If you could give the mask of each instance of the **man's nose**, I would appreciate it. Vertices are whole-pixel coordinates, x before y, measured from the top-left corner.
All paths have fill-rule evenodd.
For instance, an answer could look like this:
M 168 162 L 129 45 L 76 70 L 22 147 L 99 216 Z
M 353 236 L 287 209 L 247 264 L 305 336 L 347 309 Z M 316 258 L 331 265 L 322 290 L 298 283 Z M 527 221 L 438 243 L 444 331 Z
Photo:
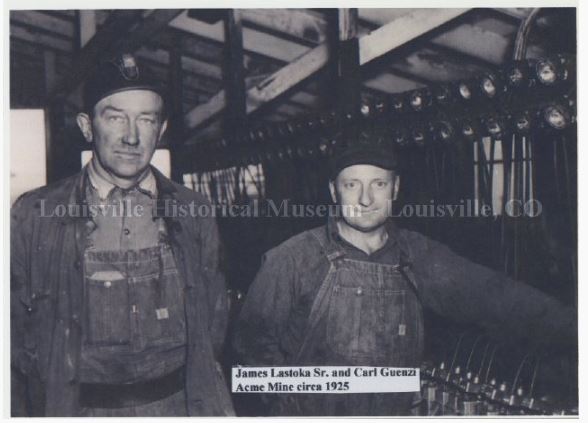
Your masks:
M 370 186 L 362 186 L 359 202 L 361 206 L 366 207 L 370 206 L 373 202 L 373 197 Z
M 126 144 L 134 146 L 139 144 L 139 138 L 137 128 L 135 123 L 131 122 L 130 121 L 127 130 L 127 132 L 123 138 L 123 142 Z

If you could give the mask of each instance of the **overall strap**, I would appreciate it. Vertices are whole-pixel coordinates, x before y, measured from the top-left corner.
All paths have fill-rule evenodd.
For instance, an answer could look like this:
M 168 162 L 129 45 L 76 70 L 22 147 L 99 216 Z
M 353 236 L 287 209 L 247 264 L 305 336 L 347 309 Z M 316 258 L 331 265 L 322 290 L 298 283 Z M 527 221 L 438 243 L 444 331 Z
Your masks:
M 300 360 L 307 351 L 319 320 L 328 307 L 329 301 L 329 295 L 336 282 L 334 261 L 343 256 L 344 252 L 339 248 L 328 240 L 327 233 L 327 228 L 322 227 L 309 232 L 314 237 L 321 247 L 322 252 L 326 257 L 330 264 L 329 270 L 322 283 L 313 302 L 309 316 L 305 335 L 300 348 L 296 356 L 296 362 L 300 363 Z
M 399 255 L 399 265 L 398 269 L 401 274 L 421 304 L 422 302 L 419 287 L 416 278 L 412 269 L 413 265 L 411 255 L 411 250 L 409 245 L 405 238 L 401 234 L 398 237 L 398 244 L 400 252 Z

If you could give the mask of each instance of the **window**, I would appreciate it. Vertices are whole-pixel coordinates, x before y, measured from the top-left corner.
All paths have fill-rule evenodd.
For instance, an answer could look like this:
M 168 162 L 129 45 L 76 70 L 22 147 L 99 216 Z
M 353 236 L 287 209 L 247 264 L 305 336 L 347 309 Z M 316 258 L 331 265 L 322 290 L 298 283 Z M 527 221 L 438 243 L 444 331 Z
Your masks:
M 250 165 L 246 167 L 234 167 L 230 168 L 198 173 L 183 174 L 184 185 L 204 195 L 214 204 L 225 204 L 230 205 L 236 202 L 238 198 L 257 199 L 264 196 L 265 192 L 265 183 L 262 165 Z
M 505 202 L 518 200 L 523 204 L 535 199 L 533 183 L 532 144 L 526 137 L 514 137 L 507 142 L 497 140 L 493 141 L 487 137 L 473 143 L 474 153 L 474 180 L 475 198 L 478 206 L 475 211 L 479 214 L 479 206 L 486 204 L 491 205 L 494 216 L 501 215 L 505 206 Z M 506 147 L 511 151 L 503 151 Z M 505 177 L 509 179 L 505 184 Z
M 40 109 L 22 110 L 10 110 L 10 195 L 11 205 L 22 193 L 46 185 L 46 160 L 45 117 L 44 111 Z

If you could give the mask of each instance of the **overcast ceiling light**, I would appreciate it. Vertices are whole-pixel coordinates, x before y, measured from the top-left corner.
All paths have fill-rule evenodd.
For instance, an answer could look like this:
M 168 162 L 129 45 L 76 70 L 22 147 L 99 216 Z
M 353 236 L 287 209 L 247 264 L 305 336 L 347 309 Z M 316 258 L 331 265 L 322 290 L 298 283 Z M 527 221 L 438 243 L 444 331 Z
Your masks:
M 537 62 L 535 69 L 537 77 L 540 82 L 545 85 L 552 85 L 556 83 L 558 79 L 558 67 L 555 62 L 550 59 L 542 59 Z
M 402 129 L 400 129 L 394 132 L 394 142 L 400 146 L 404 146 L 408 145 L 409 141 L 406 130 Z
M 552 128 L 560 130 L 566 128 L 570 122 L 570 118 L 568 113 L 561 106 L 557 105 L 553 105 L 546 108 L 544 112 L 544 117 L 546 121 Z
M 413 109 L 413 110 L 418 111 L 422 110 L 426 107 L 430 105 L 431 101 L 431 93 L 427 90 L 417 90 L 410 93 L 409 99 L 409 103 Z
M 414 143 L 420 146 L 424 146 L 427 136 L 427 132 L 425 128 L 419 127 L 415 127 L 411 132 L 412 139 Z
M 381 114 L 385 112 L 385 103 L 382 101 L 380 100 L 376 102 L 375 107 L 376 111 Z
M 521 87 L 527 82 L 528 78 L 528 65 L 526 61 L 514 61 L 505 72 L 506 76 L 506 81 L 509 86 L 516 87 Z
M 402 112 L 404 109 L 404 102 L 402 96 L 396 95 L 397 96 L 392 96 L 391 101 L 391 109 L 395 112 Z
M 489 118 L 486 122 L 486 128 L 490 136 L 494 138 L 500 137 L 503 134 L 504 130 L 504 126 L 500 120 L 496 118 Z
M 465 100 L 470 100 L 472 97 L 472 91 L 469 85 L 465 82 L 461 82 L 458 86 L 458 90 L 461 97 Z
M 437 129 L 436 133 L 439 140 L 443 141 L 447 141 L 453 137 L 454 131 L 452 126 L 449 122 L 445 121 L 439 121 L 437 125 Z
M 363 116 L 368 117 L 370 114 L 370 107 L 369 105 L 364 103 L 364 104 L 361 105 L 360 112 Z
M 444 84 L 436 87 L 434 91 L 434 94 L 436 102 L 440 104 L 447 104 L 451 99 L 451 92 L 450 87 Z
M 327 139 L 323 139 L 319 144 L 319 151 L 324 155 L 328 155 L 330 148 L 330 141 Z
M 477 134 L 476 135 L 476 130 L 474 125 L 470 122 L 465 122 L 462 126 L 462 130 L 461 131 L 463 136 L 468 139 L 475 139 Z
M 523 112 L 522 114 L 518 115 L 515 119 L 515 127 L 518 132 L 524 133 L 528 132 L 531 128 L 531 120 L 530 116 L 528 112 Z
M 410 103 L 413 108 L 413 109 L 418 110 L 422 109 L 423 105 L 423 99 L 421 94 L 420 93 L 416 93 L 412 95 L 411 94 Z
M 490 73 L 486 73 L 481 79 L 480 83 L 480 87 L 483 93 L 489 98 L 493 98 L 497 95 L 500 88 L 500 83 L 495 75 Z

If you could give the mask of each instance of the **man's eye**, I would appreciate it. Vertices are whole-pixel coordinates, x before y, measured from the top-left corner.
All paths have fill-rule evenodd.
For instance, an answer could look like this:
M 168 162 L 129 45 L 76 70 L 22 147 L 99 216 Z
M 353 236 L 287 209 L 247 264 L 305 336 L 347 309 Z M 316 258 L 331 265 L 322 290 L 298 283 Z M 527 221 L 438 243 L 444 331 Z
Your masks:
M 354 182 L 348 182 L 344 184 L 344 187 L 347 189 L 353 189 L 358 185 Z
M 387 186 L 387 182 L 385 181 L 377 181 L 375 184 L 377 188 L 383 188 Z
M 124 117 L 122 116 L 110 116 L 107 118 L 109 122 L 119 123 L 124 121 Z
M 144 124 L 148 124 L 151 125 L 155 124 L 155 120 L 151 118 L 141 118 L 139 121 Z

